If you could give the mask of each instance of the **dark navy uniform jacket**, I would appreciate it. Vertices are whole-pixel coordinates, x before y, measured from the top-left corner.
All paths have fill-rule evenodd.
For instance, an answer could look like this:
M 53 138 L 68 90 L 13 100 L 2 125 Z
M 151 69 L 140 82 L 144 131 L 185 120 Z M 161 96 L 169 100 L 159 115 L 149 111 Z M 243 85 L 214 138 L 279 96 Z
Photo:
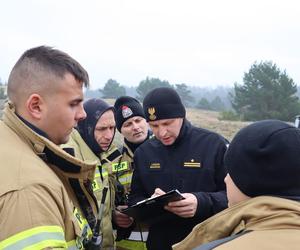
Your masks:
M 189 122 L 185 119 L 178 137 L 172 145 L 168 146 L 163 145 L 158 139 L 154 138 L 148 140 L 136 150 L 134 157 L 134 164 L 135 164 L 129 199 L 130 204 L 134 204 L 137 202 L 150 197 L 154 193 L 155 188 L 159 188 L 166 192 L 176 188 L 182 193 L 192 193 L 197 197 L 198 203 L 198 207 L 194 218 L 183 218 L 169 212 L 160 219 L 154 221 L 150 225 L 147 243 L 148 250 L 170 250 L 172 245 L 180 241 L 187 236 L 194 226 L 209 217 L 227 207 L 227 202 L 224 179 L 226 174 L 225 168 L 223 164 L 223 156 L 226 150 L 227 141 L 219 135 L 210 131 L 192 126 Z

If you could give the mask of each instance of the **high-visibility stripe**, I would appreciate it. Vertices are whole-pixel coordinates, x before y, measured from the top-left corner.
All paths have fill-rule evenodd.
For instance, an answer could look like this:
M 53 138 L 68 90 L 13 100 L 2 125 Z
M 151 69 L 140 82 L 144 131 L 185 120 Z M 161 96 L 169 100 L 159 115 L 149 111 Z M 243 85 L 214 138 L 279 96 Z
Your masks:
M 131 183 L 132 177 L 132 172 L 129 172 L 120 176 L 119 177 L 118 179 L 119 181 L 122 185 L 129 184 Z
M 103 177 L 108 175 L 108 172 L 107 171 L 103 169 L 102 171 L 102 175 Z M 99 171 L 96 171 L 95 175 L 95 179 L 97 176 L 99 179 L 100 175 Z
M 77 245 L 76 247 L 76 242 L 77 241 L 73 240 L 68 242 L 67 243 L 68 248 L 66 249 L 71 250 L 78 250 Z
M 58 226 L 40 226 L 34 228 L 23 231 L 8 238 L 0 243 L 0 249 L 10 250 L 17 249 L 42 249 L 47 247 L 66 248 L 67 245 L 64 237 L 64 233 L 62 228 Z

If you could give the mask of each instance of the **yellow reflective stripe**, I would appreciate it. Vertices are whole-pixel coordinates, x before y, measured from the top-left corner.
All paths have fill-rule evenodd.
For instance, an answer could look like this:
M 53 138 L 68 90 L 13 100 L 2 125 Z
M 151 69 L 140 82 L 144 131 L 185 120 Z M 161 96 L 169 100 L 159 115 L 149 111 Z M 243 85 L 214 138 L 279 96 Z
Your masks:
M 108 175 L 108 172 L 104 169 L 102 169 L 102 176 L 104 177 Z M 95 178 L 99 178 L 100 177 L 100 173 L 98 169 L 95 174 Z
M 119 182 L 123 185 L 128 184 L 130 184 L 132 179 L 132 172 L 128 172 L 128 173 L 122 175 L 118 178 Z
M 40 226 L 34 228 L 23 231 L 12 236 L 8 238 L 0 243 L 0 249 L 8 249 L 6 250 L 15 249 L 32 249 L 38 245 L 44 246 L 42 248 L 49 247 L 61 247 L 66 248 L 66 243 L 64 237 L 64 233 L 62 228 L 58 226 Z
M 38 243 L 28 247 L 23 248 L 21 249 L 28 250 L 33 250 L 49 248 L 53 249 L 62 248 L 66 248 L 66 243 L 63 239 L 63 241 L 53 240 L 46 240 L 42 242 L 40 242 Z M 14 248 L 10 248 L 12 249 L 16 249 L 15 246 Z
M 76 245 L 76 241 L 74 240 L 67 242 L 68 250 L 78 250 L 77 246 Z

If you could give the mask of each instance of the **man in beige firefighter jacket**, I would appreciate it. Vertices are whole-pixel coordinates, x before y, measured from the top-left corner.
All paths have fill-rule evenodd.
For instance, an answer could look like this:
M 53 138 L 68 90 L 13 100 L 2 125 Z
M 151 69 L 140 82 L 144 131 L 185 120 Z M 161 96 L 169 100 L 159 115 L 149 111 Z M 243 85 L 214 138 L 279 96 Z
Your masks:
M 112 212 L 115 207 L 115 194 L 114 190 L 115 182 L 115 177 L 112 171 L 113 166 L 118 165 L 121 155 L 117 148 L 113 143 L 115 131 L 114 107 L 102 100 L 97 98 L 93 98 L 84 102 L 83 106 L 87 115 L 86 119 L 78 122 L 78 126 L 72 132 L 69 142 L 61 147 L 66 148 L 73 149 L 76 157 L 85 161 L 97 161 L 97 165 L 95 177 L 93 184 L 93 190 L 98 201 L 99 207 L 103 206 L 103 212 L 99 216 L 101 223 L 99 232 L 102 236 L 102 240 L 101 249 L 106 250 L 111 249 L 115 249 L 115 233 L 113 232 L 112 217 Z M 133 221 L 128 218 L 126 222 L 128 227 Z
M 181 242 L 172 247 L 176 250 L 187 250 L 191 249 L 200 250 L 229 250 L 236 249 L 251 250 L 255 249 L 264 250 L 300 250 L 300 156 L 299 152 L 300 144 L 300 130 L 286 123 L 276 120 L 267 120 L 253 123 L 240 131 L 232 141 L 225 156 L 225 164 L 229 170 L 225 179 L 229 208 L 210 218 L 195 227 L 192 232 Z
M 46 46 L 41 46 L 28 50 L 22 55 L 13 68 L 8 79 L 8 93 L 9 101 L 6 105 L 3 116 L 3 121 L 0 121 L 0 136 L 1 140 L 0 153 L 1 164 L 0 173 L 1 178 L 0 191 L 0 249 L 36 249 L 53 248 L 84 249 L 92 235 L 92 231 L 97 222 L 96 216 L 98 208 L 91 187 L 94 176 L 96 163 L 86 164 L 60 149 L 59 144 L 66 143 L 72 130 L 86 115 L 82 106 L 83 96 L 82 87 L 89 84 L 88 74 L 79 63 L 63 52 Z

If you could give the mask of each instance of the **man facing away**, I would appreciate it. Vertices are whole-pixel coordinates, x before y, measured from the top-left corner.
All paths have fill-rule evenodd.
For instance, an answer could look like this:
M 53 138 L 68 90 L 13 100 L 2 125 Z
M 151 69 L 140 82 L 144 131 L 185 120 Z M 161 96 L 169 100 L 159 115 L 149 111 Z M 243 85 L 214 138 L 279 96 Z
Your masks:
M 221 250 L 241 249 L 246 250 L 258 249 L 263 250 L 295 250 L 300 248 L 300 157 L 299 153 L 300 145 L 300 130 L 281 121 L 275 120 L 266 120 L 254 123 L 240 130 L 233 139 L 225 156 L 225 164 L 228 169 L 228 173 L 225 179 L 229 208 L 212 217 L 195 227 L 190 235 L 172 248 L 176 250 L 187 250 L 191 249 L 204 250 L 214 249 Z
M 191 231 L 194 226 L 205 219 L 222 210 L 227 206 L 224 181 L 225 171 L 223 163 L 223 156 L 226 149 L 226 140 L 219 135 L 210 131 L 192 126 L 185 117 L 186 111 L 177 92 L 171 88 L 156 88 L 148 93 L 143 102 L 144 112 L 155 137 L 147 141 L 136 150 L 134 157 L 135 168 L 129 197 L 130 205 L 149 197 L 161 195 L 173 189 L 178 189 L 184 196 L 184 200 L 169 203 L 165 208 L 168 212 L 158 219 L 149 224 L 149 233 L 147 241 L 147 249 L 152 250 L 169 250 L 173 244 L 182 240 Z
M 135 150 L 147 140 L 148 140 L 152 133 L 150 132 L 148 124 L 147 124 L 142 106 L 135 98 L 128 96 L 120 96 L 115 102 L 114 106 L 116 111 L 115 114 L 117 128 L 120 133 L 124 136 L 124 140 L 121 151 L 122 155 L 118 169 L 113 170 L 120 185 L 118 187 L 122 190 L 116 198 L 116 205 L 119 209 L 115 211 L 115 215 L 120 215 L 115 219 L 120 221 L 119 225 L 122 225 L 122 219 L 126 220 L 128 216 L 118 211 L 126 207 L 122 205 L 127 205 L 127 198 L 130 192 L 130 188 L 132 179 L 132 175 L 134 166 L 133 157 Z M 118 240 L 129 237 L 129 240 L 124 240 L 117 242 L 118 249 L 144 249 L 144 242 L 146 239 L 146 233 L 142 233 L 142 228 L 137 225 L 130 237 L 130 232 L 132 228 L 126 229 L 129 227 L 118 227 Z
M 12 69 L 8 81 L 8 93 L 9 101 L 4 110 L 3 121 L 0 121 L 0 137 L 2 142 L 0 149 L 1 168 L 0 173 L 1 178 L 0 193 L 0 249 L 20 249 L 29 248 L 33 249 L 56 248 L 74 248 L 82 249 L 91 237 L 92 231 L 96 223 L 97 205 L 94 201 L 91 189 L 95 168 L 95 164 L 85 164 L 63 151 L 58 145 L 68 141 L 70 133 L 80 120 L 84 119 L 86 115 L 82 107 L 83 95 L 82 87 L 88 85 L 89 81 L 87 73 L 78 62 L 65 53 L 45 46 L 28 49 L 20 58 Z

